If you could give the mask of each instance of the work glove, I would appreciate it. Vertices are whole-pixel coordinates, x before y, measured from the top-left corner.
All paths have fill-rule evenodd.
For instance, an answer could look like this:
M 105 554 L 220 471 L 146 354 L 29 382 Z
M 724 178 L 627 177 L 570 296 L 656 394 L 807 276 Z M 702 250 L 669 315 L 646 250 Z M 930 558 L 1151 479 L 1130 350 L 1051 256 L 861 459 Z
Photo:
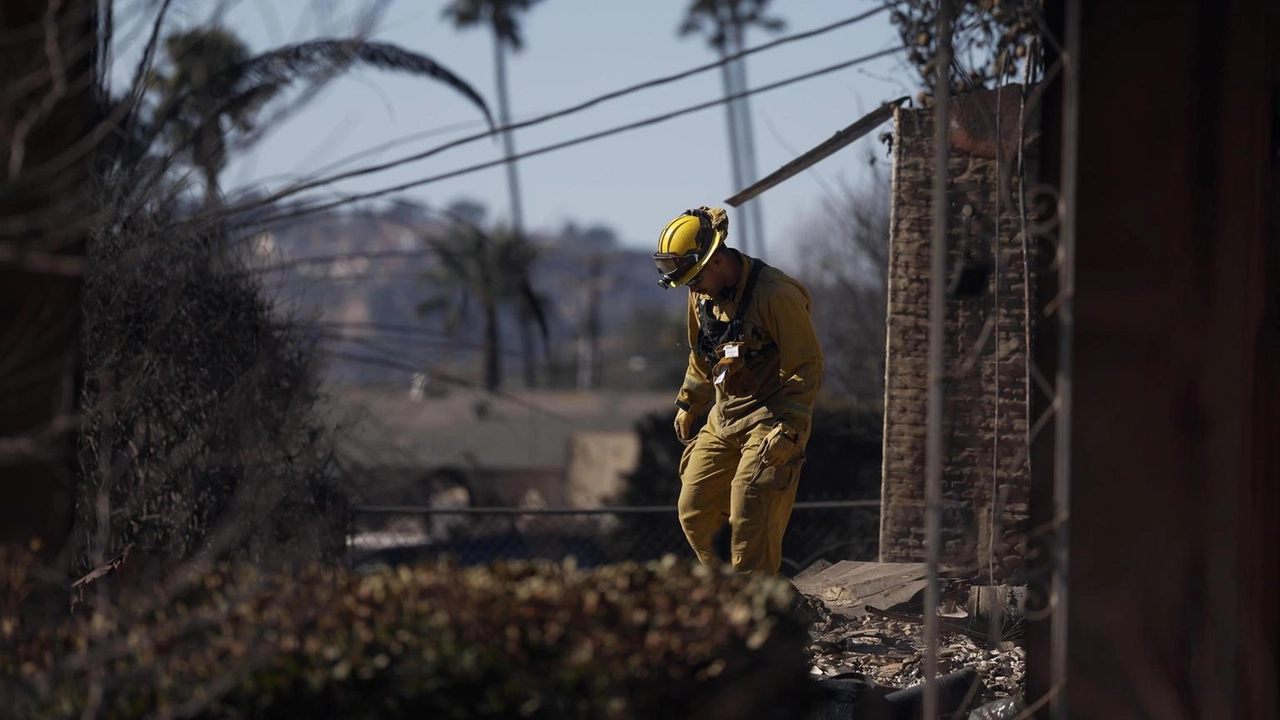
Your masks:
M 798 441 L 798 434 L 783 423 L 777 423 L 766 436 L 762 442 L 759 452 L 761 463 L 766 466 L 775 467 L 784 465 L 792 460 L 796 455 L 799 448 Z
M 693 435 L 694 415 L 690 412 L 678 407 L 675 417 L 674 426 L 676 436 L 681 443 L 687 445 L 693 441 Z

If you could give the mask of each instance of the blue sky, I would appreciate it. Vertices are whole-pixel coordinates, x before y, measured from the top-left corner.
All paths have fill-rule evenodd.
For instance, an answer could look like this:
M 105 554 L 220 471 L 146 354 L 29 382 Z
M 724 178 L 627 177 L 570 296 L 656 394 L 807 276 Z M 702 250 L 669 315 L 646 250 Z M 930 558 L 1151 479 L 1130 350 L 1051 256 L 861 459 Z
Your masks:
M 649 247 L 664 223 L 689 206 L 718 204 L 738 189 L 730 181 L 723 105 L 660 124 L 522 161 L 519 166 L 528 229 L 552 230 L 568 221 L 611 224 L 628 246 Z M 481 127 L 479 113 L 458 95 L 437 83 L 361 68 L 329 84 L 313 102 L 273 127 L 251 152 L 233 161 L 222 179 L 228 190 L 258 185 L 276 188 L 325 168 L 348 168 L 418 152 Z M 509 64 L 512 114 L 516 120 L 564 107 L 614 89 L 712 61 L 716 57 L 704 38 L 675 35 L 688 0 L 543 0 L 525 17 L 525 47 Z M 759 172 L 765 175 L 886 100 L 916 91 L 912 72 L 898 55 L 751 97 Z M 427 54 L 473 84 L 496 110 L 491 36 L 483 30 L 457 31 L 440 16 L 445 0 L 390 0 L 371 37 Z M 304 39 L 352 34 L 354 21 L 371 5 L 367 0 L 246 0 L 228 3 L 223 20 L 256 51 Z M 722 92 L 720 74 L 714 70 L 659 88 L 640 92 L 575 115 L 515 133 L 517 150 L 523 151 L 718 97 Z M 818 213 L 828 184 L 865 182 L 862 149 L 855 145 L 762 195 L 769 256 L 781 261 L 795 251 L 806 219 Z M 749 57 L 748 86 L 755 87 L 896 45 L 897 38 L 885 12 L 858 24 Z M 332 193 L 365 192 L 501 157 L 500 142 L 485 140 L 409 165 L 335 185 Z M 506 179 L 500 166 L 407 191 L 403 195 L 439 206 L 462 196 L 481 200 L 500 216 L 507 213 Z M 784 35 L 813 28 L 871 9 L 874 3 L 857 0 L 779 0 L 772 11 L 788 22 Z M 128 77 L 143 37 L 129 21 L 126 4 L 118 36 L 116 83 Z M 171 26 L 196 25 L 209 17 L 218 3 L 178 2 Z M 344 161 L 375 146 L 432 131 L 434 136 L 412 140 L 349 163 Z M 750 47 L 772 37 L 756 30 L 746 37 Z

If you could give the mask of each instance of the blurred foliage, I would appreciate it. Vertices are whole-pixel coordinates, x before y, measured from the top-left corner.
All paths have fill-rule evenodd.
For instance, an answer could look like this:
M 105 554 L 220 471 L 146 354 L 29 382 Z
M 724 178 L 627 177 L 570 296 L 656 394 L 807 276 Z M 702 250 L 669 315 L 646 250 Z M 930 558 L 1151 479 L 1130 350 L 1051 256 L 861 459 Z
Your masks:
M 664 309 L 639 307 L 631 311 L 629 316 L 620 319 L 621 332 L 615 334 L 611 355 L 620 359 L 604 369 L 606 387 L 654 391 L 664 391 L 680 387 L 687 365 L 687 354 L 672 349 L 687 347 L 685 309 L 682 305 L 674 312 Z
M 742 50 L 742 39 L 745 28 L 754 27 L 773 33 L 781 32 L 787 26 L 781 17 L 766 15 L 770 0 L 691 0 L 677 32 L 680 37 L 705 33 L 711 46 L 717 50 L 733 52 Z
M 0 678 L 14 718 L 182 716 L 197 718 L 461 718 L 484 717 L 575 718 L 803 718 L 813 697 L 803 648 L 808 634 L 791 609 L 795 591 L 784 581 L 714 572 L 669 558 L 645 565 L 623 564 L 583 572 L 570 565 L 513 562 L 469 570 L 446 565 L 404 567 L 363 575 L 318 566 L 285 575 L 265 573 L 241 564 L 192 575 L 178 590 L 132 595 L 115 604 L 50 624 L 21 623 L 15 614 L 34 575 L 28 556 L 0 556 L 0 611 L 0 629 L 7 651 L 0 659 Z
M 311 560 L 337 549 L 346 494 L 341 486 L 330 435 L 313 410 L 319 396 L 312 341 L 300 325 L 273 315 L 271 302 L 254 277 L 224 251 L 228 240 L 212 231 L 183 230 L 180 222 L 163 210 L 142 208 L 100 228 L 91 239 L 83 305 L 82 347 L 84 352 L 76 542 L 79 569 L 86 570 L 130 545 L 137 551 L 174 560 L 205 551 L 235 551 L 258 561 Z
M 522 329 L 528 330 L 522 339 L 522 353 L 527 367 L 533 367 L 536 348 L 531 338 L 535 328 L 545 347 L 548 337 L 548 300 L 533 288 L 531 276 L 540 251 L 528 238 L 503 225 L 497 225 L 487 231 L 458 217 L 458 222 L 435 231 L 421 234 L 420 239 L 431 252 L 437 263 L 421 277 L 428 294 L 418 307 L 419 314 L 443 316 L 446 331 L 455 337 L 462 323 L 473 322 L 476 314 L 483 329 L 484 365 L 484 385 L 489 390 L 503 386 L 502 339 L 499 320 L 503 307 L 513 307 Z
M 522 29 L 520 23 L 520 15 L 529 11 L 539 0 L 452 0 L 443 11 L 443 16 L 452 22 L 457 29 L 465 29 L 478 26 L 488 26 L 493 32 L 498 41 L 518 51 L 524 46 Z
M 808 240 L 798 276 L 811 293 L 813 321 L 826 358 L 821 397 L 840 403 L 851 404 L 872 413 L 883 407 L 890 229 L 890 180 L 887 166 L 867 150 L 865 179 L 857 185 L 842 180 L 833 185 L 823 184 L 824 195 L 821 210 L 808 220 L 803 233 Z
M 1015 75 L 1021 63 L 1026 62 L 1029 54 L 1034 55 L 1033 39 L 1038 38 L 1044 28 L 1043 0 L 954 0 L 952 14 L 954 62 L 950 74 L 952 91 L 957 92 L 980 87 L 994 87 Z M 907 0 L 894 4 L 890 17 L 908 51 L 908 61 L 918 72 L 924 88 L 919 99 L 927 103 L 934 93 L 937 72 L 934 60 L 938 49 L 938 1 L 934 0 Z

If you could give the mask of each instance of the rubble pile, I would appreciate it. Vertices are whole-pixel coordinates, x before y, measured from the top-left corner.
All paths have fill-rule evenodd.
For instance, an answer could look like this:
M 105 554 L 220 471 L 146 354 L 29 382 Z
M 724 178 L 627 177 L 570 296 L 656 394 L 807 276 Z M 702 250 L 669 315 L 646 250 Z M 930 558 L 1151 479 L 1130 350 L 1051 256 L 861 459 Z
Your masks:
M 862 674 L 882 685 L 898 688 L 910 686 L 922 681 L 925 645 L 922 625 L 867 615 L 851 618 L 828 614 L 826 622 L 815 624 L 810 631 L 812 639 L 806 650 L 815 675 L 830 676 L 853 672 Z M 985 701 L 1021 695 L 1025 673 L 1024 649 L 1006 640 L 988 651 L 963 634 L 942 634 L 940 638 L 938 672 L 943 674 L 969 667 L 977 672 L 989 694 Z
M 797 609 L 809 624 L 810 642 L 806 649 L 813 676 L 820 678 L 838 678 L 857 673 L 881 688 L 907 688 L 923 681 L 925 644 L 922 612 L 914 586 L 904 580 L 899 567 L 882 570 L 869 563 L 845 563 L 846 567 L 814 568 L 822 572 L 796 578 L 796 585 L 802 594 Z M 976 672 L 985 691 L 978 704 L 1022 696 L 1025 678 L 1025 650 L 1009 639 L 989 647 L 983 640 L 984 633 L 956 631 L 961 621 L 944 617 L 939 639 L 938 674 L 943 675 L 968 668 Z M 883 577 L 889 569 L 898 574 L 899 582 L 876 585 L 877 597 L 898 612 L 886 612 L 864 604 L 863 599 L 872 596 L 870 580 L 859 586 L 840 577 Z M 891 602 L 907 596 L 910 592 L 918 602 Z

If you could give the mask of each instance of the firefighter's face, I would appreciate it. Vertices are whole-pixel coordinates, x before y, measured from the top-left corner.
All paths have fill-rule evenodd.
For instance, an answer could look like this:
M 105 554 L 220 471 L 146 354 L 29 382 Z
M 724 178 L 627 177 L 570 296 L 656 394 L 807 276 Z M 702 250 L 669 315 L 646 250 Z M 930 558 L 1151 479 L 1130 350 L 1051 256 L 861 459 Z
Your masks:
M 710 258 L 700 274 L 687 284 L 690 290 L 709 297 L 718 297 L 735 285 L 736 279 L 732 277 L 732 268 L 731 257 L 730 253 L 717 252 Z

